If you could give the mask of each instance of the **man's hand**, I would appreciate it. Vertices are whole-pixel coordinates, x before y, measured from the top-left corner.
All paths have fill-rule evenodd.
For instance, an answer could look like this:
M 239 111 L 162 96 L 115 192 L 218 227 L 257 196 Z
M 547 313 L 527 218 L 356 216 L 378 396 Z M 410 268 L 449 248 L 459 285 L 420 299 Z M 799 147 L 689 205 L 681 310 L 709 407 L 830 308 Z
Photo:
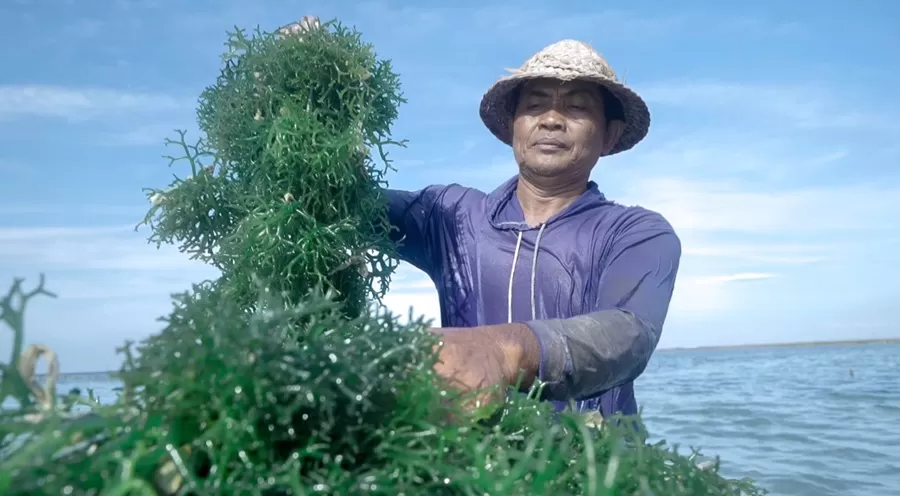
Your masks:
M 502 400 L 506 387 L 517 383 L 522 373 L 522 387 L 529 387 L 537 373 L 539 357 L 536 339 L 531 331 L 523 323 L 470 328 L 457 328 L 433 329 L 441 338 L 439 360 L 434 369 L 461 393 L 467 393 L 485 390 L 477 396 L 471 406 L 475 408 Z

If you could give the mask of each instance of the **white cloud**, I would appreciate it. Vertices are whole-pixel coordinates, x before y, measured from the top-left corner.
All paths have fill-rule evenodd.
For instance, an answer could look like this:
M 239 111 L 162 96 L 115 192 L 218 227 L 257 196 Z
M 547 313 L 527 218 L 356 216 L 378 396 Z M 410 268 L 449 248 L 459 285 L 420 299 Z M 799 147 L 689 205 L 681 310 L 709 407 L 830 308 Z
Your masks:
M 772 124 L 785 123 L 804 129 L 853 128 L 888 125 L 897 128 L 871 113 L 855 110 L 847 99 L 838 99 L 831 90 L 817 84 L 775 84 L 732 82 L 709 80 L 676 80 L 659 82 L 640 86 L 637 90 L 650 104 L 712 109 L 716 111 L 740 113 L 745 119 L 750 116 L 773 118 Z
M 127 91 L 95 87 L 83 88 L 33 84 L 26 85 L 0 85 L 0 118 L 30 116 L 71 119 L 76 121 L 92 119 L 96 117 L 134 112 L 148 113 L 180 110 L 191 107 L 189 103 L 168 95 Z
M 749 130 L 732 127 L 710 129 L 702 123 L 702 132 L 680 126 L 676 129 L 661 128 L 657 134 L 652 132 L 647 139 L 632 151 L 619 155 L 602 159 L 598 167 L 601 180 L 607 175 L 622 176 L 623 181 L 632 182 L 635 177 L 660 176 L 701 177 L 705 179 L 742 177 L 745 184 L 763 182 L 779 183 L 829 172 L 859 157 L 852 154 L 847 142 L 823 143 L 821 138 L 804 139 L 793 133 L 787 133 L 766 127 Z
M 680 319 L 693 319 L 713 315 L 728 308 L 730 300 L 728 292 L 716 285 L 702 284 L 695 278 L 687 277 L 682 274 L 678 278 L 670 303 L 667 320 L 671 328 L 671 323 Z
M 188 255 L 179 252 L 174 247 L 164 246 L 159 249 L 147 243 L 147 231 L 135 232 L 133 225 L 118 226 L 64 227 L 0 228 L 0 259 L 15 266 L 19 270 L 154 270 L 197 270 L 205 273 L 208 266 L 198 261 L 189 259 Z
M 204 277 L 203 271 L 193 271 L 160 269 L 155 270 L 108 272 L 95 272 L 91 273 L 79 272 L 80 276 L 69 275 L 65 272 L 49 273 L 46 277 L 47 288 L 64 301 L 80 301 L 86 304 L 106 304 L 112 301 L 120 302 L 124 300 L 137 304 L 150 300 L 155 301 L 164 300 L 172 294 L 188 290 L 191 285 L 211 277 Z M 18 275 L 36 281 L 34 274 Z M 207 276 L 215 275 L 210 270 Z
M 434 290 L 434 284 L 430 279 L 423 275 L 419 278 L 399 279 L 395 277 L 390 284 L 391 292 L 397 294 L 418 293 L 424 290 Z
M 38 204 L 12 204 L 0 205 L 0 216 L 7 216 L 48 215 L 71 214 L 90 215 L 93 219 L 97 216 L 113 216 L 133 218 L 139 218 L 146 212 L 146 208 L 130 205 L 90 204 L 81 204 L 77 205 L 63 204 L 42 203 Z M 0 228 L 8 234 L 7 228 Z
M 397 5 L 388 1 L 368 1 L 356 4 L 354 12 L 345 18 L 351 21 L 358 19 L 382 21 L 382 25 L 389 26 L 395 36 L 413 36 L 419 34 L 432 34 L 437 31 L 447 32 L 448 36 L 464 42 L 480 42 L 480 37 L 472 33 L 489 33 L 493 43 L 523 42 L 529 45 L 565 38 L 580 37 L 596 41 L 628 39 L 632 41 L 644 42 L 666 36 L 678 35 L 688 29 L 694 32 L 702 31 L 719 35 L 767 37 L 793 37 L 806 33 L 805 26 L 798 22 L 784 22 L 757 17 L 735 16 L 719 13 L 713 19 L 706 11 L 689 12 L 684 9 L 677 9 L 673 11 L 648 13 L 637 9 L 622 9 L 610 8 L 574 14 L 560 11 L 549 4 L 531 3 L 450 7 Z
M 119 225 L 115 226 L 85 227 L 36 227 L 22 228 L 12 227 L 0 228 L 0 244 L 8 247 L 10 242 L 25 241 L 56 241 L 60 238 L 74 238 L 91 237 L 99 235 L 106 235 L 116 233 L 122 233 L 129 229 L 129 226 Z
M 746 273 L 740 273 L 720 275 L 700 277 L 696 278 L 695 280 L 697 284 L 706 285 L 721 285 L 729 283 L 744 281 L 755 281 L 775 278 L 778 275 L 770 273 L 759 273 L 750 272 Z
M 439 302 L 436 290 L 422 290 L 418 292 L 396 292 L 392 291 L 384 297 L 383 302 L 384 306 L 393 314 L 399 317 L 400 322 L 407 322 L 411 311 L 414 319 L 422 316 L 427 320 L 431 319 L 433 327 L 441 327 Z
M 0 228 L 0 288 L 10 283 L 12 278 L 19 277 L 34 281 L 40 273 L 46 275 L 48 288 L 60 297 L 56 302 L 91 301 L 90 305 L 128 301 L 136 305 L 145 304 L 150 308 L 163 308 L 169 294 L 189 289 L 191 284 L 218 276 L 218 271 L 170 246 L 158 248 L 146 242 L 147 232 L 134 233 L 133 226 L 67 227 Z
M 573 14 L 564 14 L 558 11 L 550 13 L 546 7 L 530 7 L 510 4 L 502 6 L 485 6 L 474 11 L 468 10 L 470 22 L 483 29 L 518 40 L 527 40 L 531 42 L 548 42 L 575 36 L 589 36 L 593 38 L 599 36 L 603 39 L 617 39 L 627 38 L 645 41 L 674 33 L 691 21 L 684 15 L 649 15 L 621 9 L 607 9 L 597 12 Z
M 440 326 L 440 312 L 437 294 L 434 284 L 428 276 L 414 267 L 406 263 L 401 263 L 391 278 L 390 289 L 383 299 L 382 303 L 391 313 L 399 317 L 402 323 L 407 321 L 411 310 L 413 318 L 423 316 L 427 319 L 431 319 L 434 326 Z
M 0 228 L 0 291 L 8 288 L 14 278 L 25 278 L 26 287 L 33 287 L 41 273 L 46 276 L 46 288 L 58 296 L 54 299 L 41 298 L 36 300 L 28 312 L 27 342 L 43 342 L 51 346 L 60 354 L 65 370 L 108 370 L 117 366 L 119 359 L 114 357 L 113 348 L 128 339 L 141 339 L 163 327 L 155 318 L 166 314 L 170 308 L 169 295 L 189 289 L 190 285 L 215 276 L 215 270 L 170 247 L 157 249 L 145 241 L 146 233 L 135 233 L 132 226 L 110 225 L 82 227 L 62 227 Z M 0 355 L 7 353 L 8 341 L 0 340 Z
M 697 275 L 696 271 L 702 268 L 683 265 L 678 277 L 670 305 L 668 321 L 673 324 L 681 322 L 697 322 L 720 317 L 723 313 L 735 310 L 741 303 L 739 287 L 745 283 L 757 281 L 764 281 L 777 278 L 778 274 L 758 272 L 751 272 L 705 275 Z
M 145 231 L 135 233 L 132 226 L 113 226 L 64 227 L 0 228 L 0 275 L 31 278 L 42 272 L 48 274 L 48 287 L 64 300 L 151 299 L 158 300 L 173 292 L 189 289 L 190 284 L 218 276 L 217 271 L 204 263 L 192 259 L 172 246 L 156 247 L 147 243 Z M 392 278 L 391 290 L 384 303 L 393 313 L 405 319 L 412 305 L 416 316 L 422 315 L 439 321 L 439 309 L 434 285 L 426 275 L 406 263 L 401 265 Z
M 797 244 L 764 242 L 750 243 L 728 243 L 699 240 L 691 236 L 692 232 L 686 232 L 681 235 L 683 256 L 754 262 L 770 265 L 796 265 L 816 263 L 831 259 L 834 255 L 836 247 L 829 244 L 824 245 L 796 243 Z
M 636 204 L 662 212 L 676 229 L 736 232 L 769 232 L 788 231 L 792 233 L 816 231 L 897 229 L 898 225 L 896 212 L 900 211 L 900 185 L 870 183 L 843 186 L 794 188 L 748 187 L 738 180 L 707 181 L 703 180 L 689 180 L 678 177 L 654 177 L 637 180 L 626 187 L 627 194 L 622 202 Z
M 129 130 L 107 134 L 103 135 L 98 144 L 102 146 L 153 146 L 162 147 L 167 138 L 175 138 L 176 134 L 175 129 L 182 130 L 187 129 L 190 135 L 195 135 L 196 132 L 192 123 L 188 122 L 184 122 L 178 125 L 156 124 L 139 126 Z

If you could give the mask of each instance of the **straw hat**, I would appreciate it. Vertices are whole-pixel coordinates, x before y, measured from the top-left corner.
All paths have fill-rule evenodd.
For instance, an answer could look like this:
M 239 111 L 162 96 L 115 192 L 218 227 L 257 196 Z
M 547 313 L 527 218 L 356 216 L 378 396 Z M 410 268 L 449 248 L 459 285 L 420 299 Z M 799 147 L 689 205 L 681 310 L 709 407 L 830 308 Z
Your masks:
M 511 70 L 512 74 L 499 79 L 484 95 L 480 107 L 480 116 L 487 127 L 497 138 L 508 145 L 512 144 L 512 122 L 516 106 L 517 90 L 525 81 L 542 78 L 555 79 L 565 81 L 580 80 L 593 81 L 604 87 L 621 102 L 624 112 L 625 124 L 623 133 L 609 155 L 631 149 L 647 135 L 650 123 L 650 115 L 646 104 L 640 96 L 620 82 L 610 64 L 587 43 L 574 40 L 563 40 L 548 46 L 528 59 L 519 69 Z

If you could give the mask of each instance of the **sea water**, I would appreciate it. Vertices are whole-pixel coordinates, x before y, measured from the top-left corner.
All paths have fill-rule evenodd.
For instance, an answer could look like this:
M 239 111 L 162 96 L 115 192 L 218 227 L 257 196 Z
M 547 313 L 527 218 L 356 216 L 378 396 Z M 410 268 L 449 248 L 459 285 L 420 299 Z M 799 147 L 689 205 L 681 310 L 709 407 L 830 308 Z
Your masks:
M 723 474 L 732 477 L 751 477 L 774 494 L 814 496 L 839 495 L 900 495 L 900 343 L 658 352 L 635 387 L 648 429 L 656 436 L 673 443 L 702 448 L 704 454 L 721 456 Z
M 750 477 L 776 495 L 819 496 L 900 496 L 900 344 L 869 344 L 861 345 L 827 345 L 799 347 L 658 351 L 635 386 L 646 424 L 654 438 L 680 445 L 686 454 L 695 446 L 708 456 L 720 456 L 722 475 L 735 478 Z M 56 388 L 61 394 L 76 387 L 84 391 L 91 387 L 101 402 L 115 401 L 117 382 L 104 374 L 71 374 L 61 377 Z

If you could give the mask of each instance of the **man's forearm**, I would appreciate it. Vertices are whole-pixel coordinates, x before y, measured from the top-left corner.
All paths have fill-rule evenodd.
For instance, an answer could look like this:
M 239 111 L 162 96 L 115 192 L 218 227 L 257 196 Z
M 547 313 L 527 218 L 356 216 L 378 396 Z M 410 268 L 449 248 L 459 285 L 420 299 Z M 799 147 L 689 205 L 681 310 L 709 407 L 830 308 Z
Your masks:
M 658 342 L 660 331 L 647 324 L 630 312 L 619 310 L 604 310 L 566 319 L 533 321 L 526 324 L 533 333 L 538 345 L 538 359 L 529 363 L 536 364 L 537 370 L 531 371 L 526 370 L 526 376 L 531 372 L 545 383 L 544 394 L 547 399 L 566 401 L 586 398 L 633 380 L 644 370 Z M 527 356 L 523 363 L 528 365 Z

